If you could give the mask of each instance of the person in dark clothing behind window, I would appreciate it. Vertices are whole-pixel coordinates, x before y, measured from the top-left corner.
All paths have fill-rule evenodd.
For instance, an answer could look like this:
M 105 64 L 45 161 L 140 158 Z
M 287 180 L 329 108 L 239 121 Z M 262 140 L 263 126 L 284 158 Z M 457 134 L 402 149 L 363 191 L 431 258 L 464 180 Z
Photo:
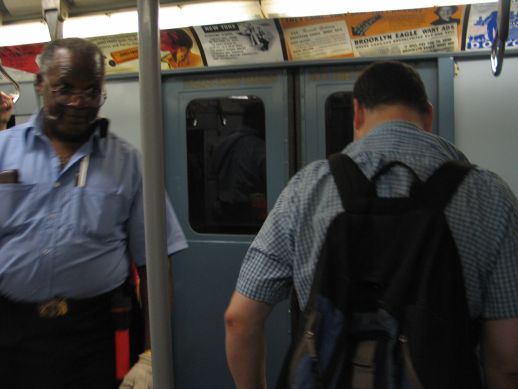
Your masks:
M 224 139 L 216 148 L 213 156 L 214 168 L 217 175 L 218 192 L 215 212 L 219 220 L 223 223 L 227 222 L 236 224 L 244 227 L 257 228 L 261 225 L 266 216 L 266 155 L 264 135 L 264 107 L 262 103 L 253 103 L 246 106 L 243 113 L 243 125 Z

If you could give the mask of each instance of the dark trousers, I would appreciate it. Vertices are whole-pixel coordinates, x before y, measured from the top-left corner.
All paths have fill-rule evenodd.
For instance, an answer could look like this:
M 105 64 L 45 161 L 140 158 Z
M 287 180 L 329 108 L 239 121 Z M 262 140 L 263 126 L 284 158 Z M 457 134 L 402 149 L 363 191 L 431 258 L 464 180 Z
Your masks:
M 115 377 L 114 334 L 110 310 L 110 299 L 108 295 L 88 300 L 88 303 L 71 304 L 69 314 L 57 317 L 40 317 L 36 305 L 14 303 L 0 296 L 0 387 L 12 389 L 112 389 L 117 387 Z

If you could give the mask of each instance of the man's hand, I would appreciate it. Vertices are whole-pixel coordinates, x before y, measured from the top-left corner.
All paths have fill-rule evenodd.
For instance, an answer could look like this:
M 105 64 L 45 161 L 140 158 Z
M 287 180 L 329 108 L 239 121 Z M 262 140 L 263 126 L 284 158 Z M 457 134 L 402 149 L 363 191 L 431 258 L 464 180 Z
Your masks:
M 151 356 L 151 352 L 147 351 L 139 355 L 139 360 L 131 369 L 126 375 L 123 381 L 119 387 L 119 389 L 152 389 L 153 387 L 152 369 Z
M 3 92 L 0 92 L 0 130 L 2 130 L 6 129 L 7 124 L 12 115 L 12 111 L 14 106 L 13 101 L 11 96 Z

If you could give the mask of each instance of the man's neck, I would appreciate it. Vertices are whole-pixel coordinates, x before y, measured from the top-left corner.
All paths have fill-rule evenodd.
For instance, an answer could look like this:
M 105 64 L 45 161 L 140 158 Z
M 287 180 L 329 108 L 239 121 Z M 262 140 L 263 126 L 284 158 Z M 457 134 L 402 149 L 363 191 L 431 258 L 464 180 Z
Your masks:
M 83 144 L 78 143 L 66 142 L 61 141 L 55 138 L 49 138 L 52 146 L 57 156 L 59 157 L 62 168 L 66 166 L 71 158 L 75 153 Z
M 374 128 L 380 125 L 385 122 L 392 121 L 403 121 L 410 122 L 414 124 L 418 127 L 422 129 L 423 127 L 423 119 L 421 115 L 417 112 L 413 110 L 406 109 L 405 107 L 397 106 L 386 106 L 380 109 L 370 110 L 366 118 L 366 126 L 370 129 Z
M 423 118 L 419 113 L 414 110 L 409 109 L 403 106 L 395 105 L 385 105 L 387 106 L 378 107 L 374 109 L 365 109 L 365 120 L 361 128 L 355 131 L 355 139 L 359 139 L 366 135 L 371 130 L 381 125 L 386 122 L 393 121 L 403 121 L 410 122 L 422 130 L 424 127 Z

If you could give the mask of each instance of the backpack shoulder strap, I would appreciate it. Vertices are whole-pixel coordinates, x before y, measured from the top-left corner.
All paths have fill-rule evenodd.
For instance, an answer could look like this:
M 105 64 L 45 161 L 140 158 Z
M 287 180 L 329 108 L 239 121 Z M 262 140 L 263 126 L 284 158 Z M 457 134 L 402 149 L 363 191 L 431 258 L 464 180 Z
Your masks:
M 462 181 L 471 169 L 476 166 L 466 162 L 453 160 L 446 162 L 438 168 L 434 172 L 421 187 L 416 195 L 422 198 L 427 204 L 431 204 L 442 207 L 446 206 Z
M 371 177 L 371 181 L 374 182 L 381 176 L 395 166 L 402 166 L 406 168 L 411 174 L 413 177 L 415 183 L 421 183 L 421 181 L 417 175 L 412 168 L 403 162 L 401 161 L 394 161 L 390 162 L 384 166 L 377 172 Z
M 330 169 L 337 186 L 344 209 L 346 208 L 346 199 L 350 202 L 352 199 L 360 197 L 376 197 L 376 190 L 374 184 L 372 184 L 351 158 L 343 153 L 334 153 L 329 158 Z

